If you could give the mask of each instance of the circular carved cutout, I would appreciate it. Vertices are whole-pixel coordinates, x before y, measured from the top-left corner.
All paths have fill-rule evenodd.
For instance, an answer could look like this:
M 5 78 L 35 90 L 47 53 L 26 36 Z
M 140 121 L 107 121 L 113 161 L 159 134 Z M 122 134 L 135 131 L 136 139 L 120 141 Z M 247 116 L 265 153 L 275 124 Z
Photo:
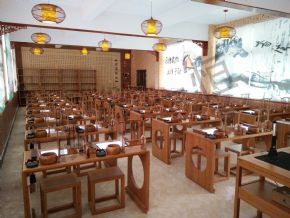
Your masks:
M 200 148 L 197 149 L 193 148 L 192 151 L 192 164 L 193 164 L 195 168 L 199 169 L 200 172 L 201 170 L 201 172 L 205 170 L 207 166 L 207 160 L 206 156 L 204 156 Z
M 178 125 L 174 126 L 173 131 L 174 129 L 174 132 L 182 133 L 187 129 L 185 125 Z
M 162 131 L 158 130 L 155 132 L 155 142 L 157 146 L 159 149 L 163 149 L 164 145 L 164 137 L 162 133 Z
M 144 183 L 144 170 L 143 165 L 139 156 L 134 156 L 132 160 L 132 163 L 133 179 L 137 188 L 141 189 Z

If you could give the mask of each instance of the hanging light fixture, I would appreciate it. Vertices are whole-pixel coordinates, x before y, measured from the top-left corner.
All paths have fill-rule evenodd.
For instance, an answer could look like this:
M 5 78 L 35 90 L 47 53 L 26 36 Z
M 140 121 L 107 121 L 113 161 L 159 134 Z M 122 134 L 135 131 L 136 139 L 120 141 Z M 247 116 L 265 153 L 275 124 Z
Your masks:
M 44 49 L 40 47 L 32 47 L 31 49 L 30 47 L 30 52 L 35 55 L 42 55 L 44 51 Z
M 111 42 L 107 40 L 104 38 L 103 40 L 98 43 L 98 45 L 102 50 L 103 51 L 109 51 L 109 50 L 112 46 Z
M 158 51 L 156 52 L 161 52 L 165 51 L 167 47 L 165 43 L 159 42 L 160 43 L 155 43 L 153 46 L 153 50 Z
M 31 11 L 33 17 L 40 22 L 45 23 L 53 24 L 60 23 L 64 20 L 66 16 L 64 10 L 58 6 L 51 4 L 38 4 L 34 6 Z
M 36 32 L 38 33 L 33 33 L 31 36 L 32 41 L 38 44 L 46 44 L 50 42 L 51 40 L 51 38 L 48 34 L 40 32 Z
M 230 26 L 221 26 L 215 29 L 215 37 L 218 39 L 229 39 L 235 36 L 236 35 L 236 31 L 235 28 L 234 28 Z M 224 9 L 225 15 L 225 24 L 226 22 L 226 13 L 228 12 L 227 8 L 225 11 Z
M 88 51 L 87 48 L 82 48 L 81 53 L 84 57 L 85 56 L 88 55 Z
M 158 20 L 153 19 L 152 14 L 152 0 L 151 1 L 151 18 L 146 20 L 142 22 L 141 27 L 142 31 L 147 35 L 150 36 L 154 36 L 158 35 L 161 31 L 163 26 L 161 22 Z

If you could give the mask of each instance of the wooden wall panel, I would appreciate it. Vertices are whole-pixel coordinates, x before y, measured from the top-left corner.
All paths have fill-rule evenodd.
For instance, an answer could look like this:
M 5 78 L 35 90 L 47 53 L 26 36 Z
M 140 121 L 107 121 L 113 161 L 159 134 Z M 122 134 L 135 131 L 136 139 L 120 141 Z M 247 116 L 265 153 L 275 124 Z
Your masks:
M 89 51 L 89 54 L 86 56 L 82 56 L 79 50 L 67 49 L 44 48 L 44 52 L 43 55 L 37 56 L 31 54 L 28 47 L 21 47 L 22 55 L 22 68 L 25 69 L 27 68 L 32 69 L 61 69 L 96 70 L 97 89 L 105 89 L 109 90 L 113 88 L 117 89 L 121 89 L 121 75 L 120 52 L 109 52 Z
M 146 70 L 146 77 L 147 75 L 146 82 L 147 88 L 159 88 L 159 60 L 157 60 L 156 52 L 152 51 L 142 51 L 132 50 L 131 74 L 131 86 L 136 87 L 136 71 L 139 70 Z
M 5 151 L 10 133 L 10 132 L 12 129 L 13 124 L 16 111 L 17 111 L 17 95 L 15 92 L 13 99 L 10 101 L 6 103 L 6 106 L 2 114 L 0 114 L 0 165 L 1 167 L 4 157 Z

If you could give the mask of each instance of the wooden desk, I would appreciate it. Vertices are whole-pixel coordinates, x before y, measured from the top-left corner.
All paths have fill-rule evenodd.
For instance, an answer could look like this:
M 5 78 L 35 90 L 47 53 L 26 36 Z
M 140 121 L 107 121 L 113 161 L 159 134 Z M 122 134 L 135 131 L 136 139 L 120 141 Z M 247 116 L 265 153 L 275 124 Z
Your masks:
M 60 120 L 55 118 L 56 117 L 43 117 L 44 121 L 45 122 L 33 122 L 29 123 L 28 118 L 26 118 L 25 125 L 25 129 L 27 130 L 32 126 L 37 128 L 40 127 L 46 127 L 51 126 L 49 127 L 57 126 L 60 122 Z
M 186 141 L 185 148 L 186 146 L 185 167 L 185 173 L 187 177 L 204 188 L 210 192 L 215 192 L 214 185 L 215 179 L 215 160 L 216 144 L 226 141 L 242 140 L 246 145 L 249 140 L 254 139 L 258 137 L 263 137 L 267 148 L 270 148 L 271 143 L 272 131 L 255 134 L 250 134 L 238 136 L 235 136 L 231 138 L 211 139 L 207 138 L 203 135 L 199 133 L 186 131 Z M 199 169 L 196 163 L 193 162 L 192 155 L 192 151 L 197 151 L 202 157 L 206 159 L 206 165 L 204 169 Z
M 24 145 L 24 150 L 27 151 L 29 150 L 28 145 L 31 143 L 35 144 L 35 143 L 39 144 L 43 143 L 56 141 L 61 142 L 59 141 L 68 139 L 68 136 L 66 132 L 64 131 L 60 131 L 53 128 L 45 128 L 46 132 L 47 132 L 47 136 L 45 137 L 35 138 L 37 137 L 31 138 L 27 138 L 27 131 L 25 132 Z M 76 135 L 74 134 L 72 134 L 70 138 L 75 138 Z
M 150 112 L 145 110 L 145 109 L 142 109 L 138 110 L 132 110 L 130 111 L 131 133 L 131 139 L 140 139 L 143 133 L 143 130 L 146 130 L 146 120 L 150 119 L 151 120 L 147 123 L 150 124 L 150 137 L 148 137 L 146 138 L 146 142 L 150 142 L 152 139 L 152 119 L 157 117 L 170 116 L 173 112 L 166 111 L 160 112 L 161 111 L 154 112 Z M 132 126 L 134 122 L 141 123 L 141 126 L 136 125 L 138 126 L 136 128 L 132 128 Z
M 46 170 L 50 170 L 67 167 L 76 166 L 82 164 L 91 163 L 99 161 L 106 161 L 115 160 L 119 158 L 128 158 L 128 167 L 127 184 L 126 191 L 138 205 L 142 211 L 146 213 L 149 209 L 149 188 L 150 166 L 150 152 L 142 149 L 138 146 L 134 146 L 130 147 L 126 147 L 125 152 L 117 155 L 108 155 L 104 157 L 97 157 L 87 158 L 85 154 L 66 155 L 59 158 L 59 162 L 55 164 L 47 165 L 40 165 L 35 168 L 27 168 L 24 163 L 29 159 L 31 155 L 30 151 L 25 151 L 22 169 L 22 184 L 23 194 L 24 212 L 25 218 L 31 217 L 30 198 L 29 191 L 29 187 L 27 182 L 30 174 L 35 173 L 41 172 Z M 134 156 L 138 156 L 141 160 L 143 168 L 144 176 L 144 182 L 141 188 L 136 187 L 133 172 L 133 165 L 132 161 Z
M 286 112 L 271 112 L 269 115 L 269 120 L 272 121 L 278 120 L 284 118 L 290 117 L 290 112 L 288 111 L 284 111 Z
M 234 212 L 234 218 L 239 218 L 240 212 L 240 200 L 243 200 L 257 208 L 257 217 L 261 217 L 262 213 L 267 213 L 270 217 L 283 218 L 290 217 L 290 209 L 283 206 L 271 200 L 272 190 L 277 187 L 277 186 L 265 180 L 266 177 L 276 182 L 286 186 L 290 188 L 290 172 L 284 169 L 265 162 L 257 159 L 256 160 L 255 156 L 259 156 L 267 153 L 265 152 L 258 154 L 257 153 L 252 155 L 242 156 L 238 158 L 237 168 L 236 183 L 235 195 Z M 246 184 L 242 184 L 242 170 L 247 170 L 255 173 L 260 176 L 259 180 Z M 283 148 L 278 151 L 284 151 L 290 153 L 290 148 Z
M 126 127 L 127 125 L 130 121 L 130 111 L 132 110 L 136 110 L 141 109 L 144 107 L 135 105 L 127 104 L 122 104 L 120 105 L 115 105 L 114 110 L 115 108 L 115 117 L 117 121 L 117 126 L 118 132 L 123 134 L 123 132 L 127 130 Z
M 282 148 L 287 146 L 287 135 L 289 135 L 290 133 L 290 122 L 285 120 L 278 120 L 277 123 L 277 148 Z
M 87 122 L 91 123 L 92 122 L 96 122 L 97 120 L 96 116 L 89 116 L 85 114 L 83 115 L 69 115 L 67 120 L 69 124 L 70 123 L 74 123 L 74 122 L 78 124 L 87 124 Z M 79 116 L 81 117 L 78 117 Z M 77 117 L 79 118 L 76 118 Z
M 113 129 L 101 127 L 99 124 L 98 127 L 95 131 L 91 131 L 89 132 L 85 131 L 84 133 L 78 133 L 74 131 L 69 134 L 65 131 L 60 131 L 53 128 L 47 129 L 49 128 L 45 128 L 46 132 L 48 133 L 46 137 L 36 138 L 27 138 L 27 130 L 25 133 L 24 146 L 24 150 L 27 151 L 29 150 L 28 145 L 31 143 L 35 144 L 35 143 L 39 144 L 48 142 L 52 142 L 56 141 L 59 143 L 64 140 L 71 139 L 76 139 L 77 137 L 85 139 L 85 141 L 88 141 L 88 137 L 93 135 L 97 135 L 96 136 L 95 142 L 99 140 L 99 135 L 101 134 L 105 134 L 105 136 L 106 140 L 110 134 L 112 139 L 116 139 L 117 137 L 117 133 L 116 129 L 112 128 Z M 60 127 L 58 128 L 62 128 L 64 127 Z
M 160 119 L 153 119 L 152 122 L 152 154 L 160 160 L 167 164 L 171 164 L 171 154 L 170 156 L 171 150 L 170 129 L 171 127 L 181 125 L 189 126 L 198 125 L 205 125 L 207 126 L 212 125 L 216 126 L 220 125 L 221 121 L 220 119 L 211 120 L 195 121 L 189 121 L 174 123 L 166 122 Z

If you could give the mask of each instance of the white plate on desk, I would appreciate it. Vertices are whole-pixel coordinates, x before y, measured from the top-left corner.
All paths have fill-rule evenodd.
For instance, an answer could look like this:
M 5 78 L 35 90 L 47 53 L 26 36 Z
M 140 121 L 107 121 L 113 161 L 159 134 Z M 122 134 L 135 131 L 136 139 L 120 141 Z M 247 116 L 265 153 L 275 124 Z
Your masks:
M 163 121 L 167 122 L 171 122 L 172 118 L 170 117 L 164 117 L 160 119 L 164 120 Z
M 200 131 L 207 133 L 205 134 L 209 134 L 213 135 L 215 130 L 217 130 L 217 128 L 213 127 L 214 128 L 209 128 L 203 129 Z
M 56 121 L 56 118 L 50 117 L 44 117 L 44 120 L 47 122 L 52 122 Z
M 51 134 L 56 134 L 56 130 L 53 128 L 49 128 L 51 129 L 45 129 L 45 130 L 49 136 L 50 133 Z
M 249 115 L 254 115 L 255 113 L 255 111 L 253 110 L 243 110 L 242 113 L 251 114 Z
M 68 154 L 67 149 L 60 149 L 60 154 L 58 153 L 58 149 L 52 149 L 48 150 L 41 150 L 40 153 L 41 154 L 49 152 L 52 152 L 58 155 L 58 156 L 61 155 L 67 155 Z
M 282 120 L 278 120 L 275 122 L 283 124 L 290 125 L 290 121 L 288 121 L 285 119 L 280 119 Z
M 40 112 L 44 113 L 49 112 L 51 111 L 49 110 L 40 110 Z
M 122 142 L 120 141 L 108 141 L 104 142 L 96 143 L 95 146 L 101 149 L 105 149 L 109 146 L 107 145 L 113 144 L 117 144 L 121 147 L 122 146 Z

